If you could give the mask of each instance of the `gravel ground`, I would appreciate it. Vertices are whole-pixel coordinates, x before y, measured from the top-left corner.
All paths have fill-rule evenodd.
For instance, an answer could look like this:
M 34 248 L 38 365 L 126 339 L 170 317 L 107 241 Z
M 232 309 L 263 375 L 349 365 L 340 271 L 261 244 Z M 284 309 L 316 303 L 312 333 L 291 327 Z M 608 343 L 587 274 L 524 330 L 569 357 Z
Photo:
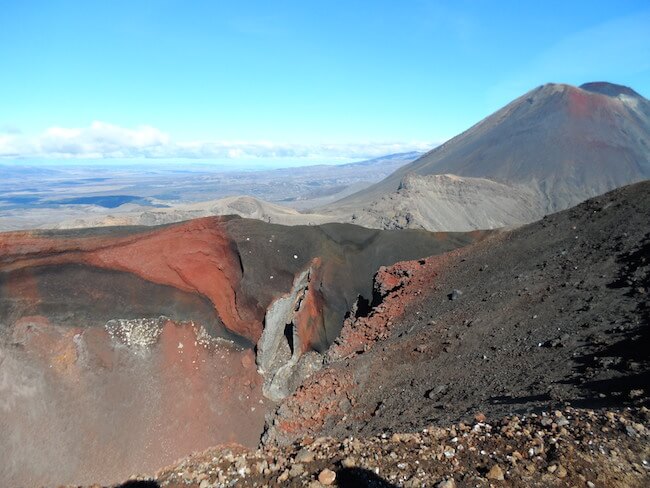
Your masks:
M 527 416 L 512 416 L 493 421 L 480 415 L 471 423 L 460 423 L 447 428 L 432 426 L 417 432 L 403 434 L 389 433 L 367 438 L 346 437 L 341 439 L 307 437 L 289 446 L 252 451 L 234 446 L 215 448 L 193 456 L 172 467 L 164 469 L 153 478 L 134 479 L 122 486 L 147 486 L 148 479 L 152 486 L 175 487 L 261 487 L 288 486 L 317 488 L 330 485 L 337 486 L 408 487 L 435 486 L 441 488 L 495 486 L 518 486 L 537 487 L 560 486 L 593 487 L 644 487 L 650 483 L 649 409 L 643 407 L 617 412 L 567 408 L 563 410 Z

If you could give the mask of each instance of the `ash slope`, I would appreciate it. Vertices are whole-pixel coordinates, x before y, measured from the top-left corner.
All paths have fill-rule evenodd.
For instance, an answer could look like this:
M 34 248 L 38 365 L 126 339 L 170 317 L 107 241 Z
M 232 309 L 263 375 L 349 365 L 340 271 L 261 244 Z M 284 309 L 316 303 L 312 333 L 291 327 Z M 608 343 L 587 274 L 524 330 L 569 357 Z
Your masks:
M 432 230 L 463 230 L 492 227 L 495 223 L 518 224 L 530 222 L 546 214 L 567 208 L 582 201 L 621 186 L 650 178 L 650 102 L 630 88 L 599 81 L 577 87 L 560 84 L 547 84 L 530 91 L 461 134 L 398 170 L 383 181 L 321 209 L 325 213 L 338 214 L 343 213 L 354 214 L 353 222 L 372 227 L 420 227 Z M 450 205 L 461 210 L 462 218 L 451 216 L 442 222 L 432 218 L 440 207 L 445 208 Z M 499 199 L 494 199 L 491 187 L 485 188 L 484 178 L 504 186 Z M 456 175 L 463 182 L 435 179 L 431 175 Z M 484 203 L 478 213 L 474 204 L 476 192 Z M 417 190 L 405 191 L 404 180 L 410 175 L 410 187 L 418 186 Z M 527 214 L 518 212 L 524 198 Z
M 385 298 L 367 316 L 346 322 L 339 343 L 329 350 L 330 366 L 311 377 L 280 406 L 267 431 L 267 441 L 287 443 L 306 435 L 367 435 L 418 430 L 430 424 L 445 424 L 483 412 L 489 417 L 544 409 L 564 404 L 594 407 L 649 403 L 650 381 L 648 292 L 650 288 L 650 181 L 616 190 L 522 228 L 502 234 L 448 254 L 382 269 L 377 278 L 376 291 Z

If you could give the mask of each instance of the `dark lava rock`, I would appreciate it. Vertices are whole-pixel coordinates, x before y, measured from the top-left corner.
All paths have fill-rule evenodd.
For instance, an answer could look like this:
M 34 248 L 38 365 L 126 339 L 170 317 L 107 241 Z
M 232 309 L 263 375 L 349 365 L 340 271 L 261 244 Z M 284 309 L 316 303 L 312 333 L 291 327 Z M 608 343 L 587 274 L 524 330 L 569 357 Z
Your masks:
M 448 296 L 450 300 L 456 300 L 460 298 L 463 294 L 463 292 L 462 291 L 458 289 L 454 289 Z

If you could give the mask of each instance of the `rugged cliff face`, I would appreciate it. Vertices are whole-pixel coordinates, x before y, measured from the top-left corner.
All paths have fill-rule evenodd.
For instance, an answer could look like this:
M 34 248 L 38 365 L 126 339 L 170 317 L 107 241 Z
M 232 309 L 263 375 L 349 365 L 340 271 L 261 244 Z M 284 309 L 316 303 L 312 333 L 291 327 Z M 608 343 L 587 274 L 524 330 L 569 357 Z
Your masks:
M 344 224 L 286 227 L 236 218 L 211 217 L 156 228 L 134 227 L 57 231 L 0 233 L 0 427 L 8 440 L 0 446 L 0 478 L 19 484 L 101 482 L 117 481 L 136 471 L 150 471 L 208 445 L 236 441 L 253 447 L 263 431 L 263 419 L 271 404 L 291 393 L 305 377 L 322 366 L 321 352 L 333 342 L 360 296 L 372 300 L 372 277 L 380 266 L 450 250 L 482 238 L 483 234 L 434 234 L 417 231 L 399 232 L 371 230 Z M 80 459 L 79 464 L 62 463 L 57 455 Z M 46 455 L 56 449 L 57 456 Z

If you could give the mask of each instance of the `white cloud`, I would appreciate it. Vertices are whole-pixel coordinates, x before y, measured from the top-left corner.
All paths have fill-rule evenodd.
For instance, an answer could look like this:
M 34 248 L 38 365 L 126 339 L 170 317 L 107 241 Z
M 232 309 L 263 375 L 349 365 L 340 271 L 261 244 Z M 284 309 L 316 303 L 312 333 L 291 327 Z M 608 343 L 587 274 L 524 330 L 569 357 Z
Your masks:
M 81 159 L 102 158 L 160 158 L 221 159 L 291 158 L 320 159 L 324 158 L 369 158 L 387 154 L 411 151 L 425 151 L 436 145 L 430 142 L 375 142 L 324 144 L 298 144 L 263 141 L 198 141 L 174 142 L 169 135 L 154 127 L 142 126 L 132 129 L 102 122 L 93 122 L 89 127 L 79 128 L 51 127 L 38 136 L 29 136 L 18 133 L 0 133 L 0 157 L 9 158 L 77 158 Z
M 21 157 L 21 155 L 32 151 L 32 147 L 29 147 L 29 143 L 19 136 L 11 133 L 0 133 L 0 157 Z
M 43 155 L 47 155 L 67 157 L 88 157 L 88 155 L 100 155 L 104 157 L 111 157 L 146 156 L 147 151 L 169 144 L 169 137 L 159 130 L 148 126 L 144 126 L 133 129 L 128 129 L 102 122 L 94 122 L 87 128 L 71 128 L 53 127 L 46 130 L 36 141 L 37 150 Z

